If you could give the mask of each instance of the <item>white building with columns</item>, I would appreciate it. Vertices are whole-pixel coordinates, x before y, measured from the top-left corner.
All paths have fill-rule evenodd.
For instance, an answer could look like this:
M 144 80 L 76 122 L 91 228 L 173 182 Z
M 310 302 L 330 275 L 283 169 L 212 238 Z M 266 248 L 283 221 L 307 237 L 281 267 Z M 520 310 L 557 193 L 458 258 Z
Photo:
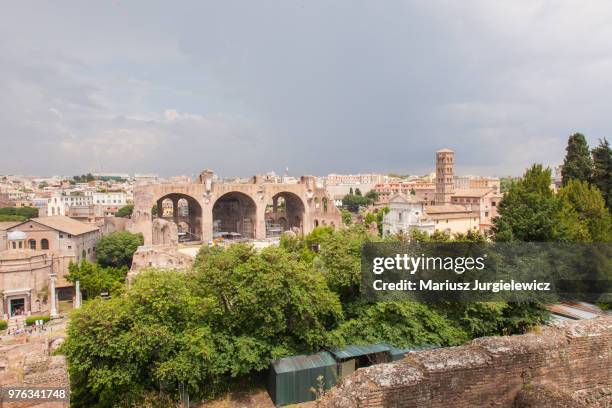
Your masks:
M 413 197 L 400 194 L 396 194 L 390 198 L 388 206 L 390 211 L 384 216 L 383 223 L 383 236 L 408 233 L 412 230 L 419 230 L 430 234 L 434 232 L 434 223 L 425 217 L 425 207 L 423 203 L 414 199 Z

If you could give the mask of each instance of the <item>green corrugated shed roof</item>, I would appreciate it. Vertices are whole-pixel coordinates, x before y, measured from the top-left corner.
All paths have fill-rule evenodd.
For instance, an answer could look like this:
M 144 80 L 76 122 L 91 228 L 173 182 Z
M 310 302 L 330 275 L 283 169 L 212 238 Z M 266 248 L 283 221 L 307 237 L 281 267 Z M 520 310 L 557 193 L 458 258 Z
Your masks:
M 334 349 L 330 351 L 336 359 L 341 360 L 362 356 L 377 353 L 390 351 L 390 347 L 385 344 L 374 344 L 370 345 L 350 345 L 340 349 Z
M 320 353 L 309 355 L 302 355 L 287 357 L 272 361 L 271 363 L 275 372 L 278 373 L 294 372 L 302 370 L 335 365 L 337 363 L 329 352 L 321 352 Z

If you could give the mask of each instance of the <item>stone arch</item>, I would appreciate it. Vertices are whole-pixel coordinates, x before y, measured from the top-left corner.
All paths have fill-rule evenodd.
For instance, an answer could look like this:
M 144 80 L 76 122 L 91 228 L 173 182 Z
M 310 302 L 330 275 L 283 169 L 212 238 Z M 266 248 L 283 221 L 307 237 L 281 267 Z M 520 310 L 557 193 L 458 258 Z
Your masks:
M 174 216 L 174 204 L 173 200 L 168 197 L 159 200 L 157 206 L 157 215 L 159 218 L 172 219 Z
M 182 231 L 185 234 L 184 241 L 200 241 L 202 238 L 202 208 L 197 199 L 189 195 L 181 193 L 168 193 L 158 198 L 155 205 L 153 207 L 157 208 L 157 214 L 152 218 L 160 218 L 173 223 L 177 225 L 177 231 L 180 229 L 181 223 L 188 225 L 188 230 Z
M 322 202 L 323 212 L 327 213 L 326 212 L 328 211 L 328 199 L 325 197 L 322 198 Z
M 186 198 L 181 198 L 178 200 L 177 209 L 179 216 L 179 218 L 188 218 L 189 216 L 189 204 Z
M 236 191 L 232 191 L 222 195 L 215 201 L 212 209 L 213 229 L 213 237 L 218 238 L 222 237 L 226 239 L 237 238 L 255 238 L 257 225 L 257 206 L 255 201 L 248 195 L 244 193 Z
M 291 230 L 299 233 L 303 233 L 304 221 L 306 210 L 306 206 L 300 197 L 294 193 L 286 191 L 282 191 L 274 195 L 266 207 L 266 236 L 271 237 L 276 236 L 285 231 Z

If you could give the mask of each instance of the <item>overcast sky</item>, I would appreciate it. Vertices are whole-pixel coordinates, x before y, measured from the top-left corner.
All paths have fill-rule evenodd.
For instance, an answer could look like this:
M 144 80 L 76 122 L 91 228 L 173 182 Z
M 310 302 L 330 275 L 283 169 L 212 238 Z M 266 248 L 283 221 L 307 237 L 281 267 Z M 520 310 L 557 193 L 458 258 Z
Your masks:
M 560 164 L 568 135 L 580 130 L 591 144 L 612 135 L 612 3 L 608 1 L 440 1 L 434 0 L 412 1 L 280 1 L 78 1 L 3 1 L 0 11 L 0 173 L 71 175 L 84 172 L 155 172 L 163 175 L 194 174 L 207 167 L 227 177 L 288 168 L 292 175 L 384 171 L 418 174 L 433 170 L 434 151 L 445 146 L 456 150 L 457 173 L 492 175 L 520 174 L 530 163 Z

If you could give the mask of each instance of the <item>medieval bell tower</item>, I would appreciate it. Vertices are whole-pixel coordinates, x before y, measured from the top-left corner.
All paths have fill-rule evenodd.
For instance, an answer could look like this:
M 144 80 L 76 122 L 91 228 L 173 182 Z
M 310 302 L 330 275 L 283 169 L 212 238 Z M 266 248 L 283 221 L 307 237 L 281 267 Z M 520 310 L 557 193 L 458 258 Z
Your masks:
M 451 197 L 454 193 L 454 151 L 447 149 L 441 149 L 436 152 L 436 186 L 435 205 L 448 204 L 451 202 Z

